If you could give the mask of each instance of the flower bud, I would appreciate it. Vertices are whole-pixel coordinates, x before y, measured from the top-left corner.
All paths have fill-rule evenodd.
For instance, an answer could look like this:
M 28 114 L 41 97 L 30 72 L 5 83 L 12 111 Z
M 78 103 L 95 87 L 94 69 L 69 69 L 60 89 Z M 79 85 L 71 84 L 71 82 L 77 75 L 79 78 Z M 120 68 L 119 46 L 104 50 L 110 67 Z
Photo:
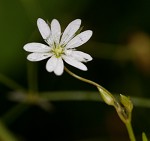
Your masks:
M 102 98 L 106 104 L 114 106 L 114 98 L 109 92 L 105 91 L 99 87 L 97 87 L 102 97 Z
M 131 113 L 133 108 L 133 104 L 129 97 L 123 96 L 125 95 L 120 94 L 120 101 L 125 108 L 129 113 Z

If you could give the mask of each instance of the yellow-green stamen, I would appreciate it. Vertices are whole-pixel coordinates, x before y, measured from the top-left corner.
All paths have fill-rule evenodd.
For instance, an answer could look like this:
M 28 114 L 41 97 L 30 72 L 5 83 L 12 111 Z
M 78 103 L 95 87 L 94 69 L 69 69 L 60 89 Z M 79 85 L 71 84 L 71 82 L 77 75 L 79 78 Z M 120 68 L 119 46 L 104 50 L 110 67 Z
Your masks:
M 64 48 L 61 46 L 55 46 L 52 50 L 52 51 L 57 59 L 58 58 L 64 53 Z

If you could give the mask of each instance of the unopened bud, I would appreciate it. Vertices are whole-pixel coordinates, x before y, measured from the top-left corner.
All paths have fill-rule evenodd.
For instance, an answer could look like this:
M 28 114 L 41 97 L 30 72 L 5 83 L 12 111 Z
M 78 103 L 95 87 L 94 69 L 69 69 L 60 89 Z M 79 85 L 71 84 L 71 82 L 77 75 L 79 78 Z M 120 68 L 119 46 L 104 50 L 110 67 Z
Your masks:
M 127 111 L 131 113 L 133 108 L 133 104 L 129 97 L 123 96 L 125 95 L 120 94 L 120 101 Z
M 99 87 L 97 87 L 102 97 L 102 98 L 106 104 L 114 106 L 114 98 L 110 93 L 105 91 Z

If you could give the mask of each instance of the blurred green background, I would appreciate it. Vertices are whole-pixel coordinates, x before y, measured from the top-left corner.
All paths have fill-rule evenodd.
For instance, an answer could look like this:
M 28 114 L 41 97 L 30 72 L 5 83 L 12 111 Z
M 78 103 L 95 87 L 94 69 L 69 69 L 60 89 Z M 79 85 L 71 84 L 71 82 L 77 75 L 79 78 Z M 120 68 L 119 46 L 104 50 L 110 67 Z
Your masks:
M 46 61 L 34 63 L 29 63 L 26 58 L 27 54 L 23 49 L 24 45 L 29 42 L 44 42 L 37 28 L 36 19 L 40 17 L 50 22 L 54 18 L 59 20 L 64 31 L 68 23 L 77 18 L 82 19 L 83 30 L 89 29 L 93 30 L 93 36 L 87 43 L 78 49 L 88 53 L 92 55 L 93 61 L 87 63 L 88 69 L 87 73 L 68 66 L 72 71 L 84 77 L 92 80 L 103 86 L 114 94 L 125 94 L 127 96 L 150 99 L 150 0 L 75 0 L 11 0 L 0 0 L 0 75 L 4 75 L 10 78 L 27 89 L 30 82 L 38 82 L 38 88 L 39 92 L 48 92 L 49 95 L 54 92 L 62 92 L 62 98 L 65 90 L 71 93 L 78 91 L 77 97 L 81 95 L 86 91 L 90 95 L 94 94 L 100 98 L 94 87 L 79 81 L 70 76 L 65 72 L 61 77 L 57 77 L 52 73 L 48 73 L 45 69 Z M 8 99 L 8 95 L 15 91 L 7 85 L 4 80 L 0 76 L 0 115 L 3 119 L 7 129 L 19 140 L 26 141 L 51 141 L 63 140 L 68 141 L 95 141 L 99 140 L 103 141 L 110 140 L 117 141 L 121 140 L 128 141 L 128 136 L 125 127 L 121 122 L 113 108 L 108 106 L 102 102 L 89 100 L 74 100 L 51 102 L 52 106 L 50 111 L 44 111 L 41 107 L 32 105 L 23 105 L 19 106 L 13 111 L 13 107 L 19 104 Z M 150 100 L 148 104 L 143 106 L 135 102 L 133 114 L 133 122 L 132 122 L 136 137 L 140 140 L 142 131 L 145 131 L 150 137 L 150 122 L 149 118 L 150 114 Z M 28 75 L 29 71 L 31 72 L 29 82 Z M 30 71 L 28 67 L 32 67 Z M 36 80 L 36 72 L 38 77 Z

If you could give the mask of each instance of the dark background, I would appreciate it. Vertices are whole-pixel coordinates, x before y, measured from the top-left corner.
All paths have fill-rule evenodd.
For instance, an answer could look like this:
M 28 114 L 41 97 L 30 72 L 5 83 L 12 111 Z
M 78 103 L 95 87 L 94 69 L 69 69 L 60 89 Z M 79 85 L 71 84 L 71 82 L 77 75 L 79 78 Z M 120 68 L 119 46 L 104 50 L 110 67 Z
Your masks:
M 150 98 L 150 0 L 75 0 L 13 0 L 0 0 L 0 73 L 12 79 L 26 88 L 28 87 L 27 68 L 27 53 L 23 50 L 23 46 L 29 42 L 44 42 L 41 37 L 36 24 L 36 20 L 40 17 L 50 22 L 54 18 L 59 20 L 64 31 L 68 23 L 77 18 L 82 19 L 83 30 L 89 29 L 93 30 L 93 36 L 87 43 L 77 49 L 88 53 L 93 57 L 93 61 L 86 64 L 88 67 L 88 72 L 83 72 L 67 65 L 72 71 L 82 76 L 92 80 L 100 84 L 113 93 L 118 94 L 124 94 L 128 96 L 135 96 L 141 98 Z M 19 114 L 15 119 L 12 115 L 4 122 L 8 129 L 19 139 L 25 141 L 55 141 L 59 140 L 72 141 L 95 141 L 99 140 L 103 141 L 110 140 L 117 141 L 121 140 L 128 141 L 128 135 L 125 127 L 121 122 L 113 108 L 108 106 L 104 102 L 88 101 L 62 101 L 52 102 L 53 110 L 47 112 L 37 106 L 30 105 L 22 112 L 18 112 Z M 31 64 L 37 68 L 38 79 L 38 86 L 39 92 L 48 91 L 49 93 L 56 91 L 85 91 L 97 91 L 94 87 L 80 81 L 70 76 L 65 72 L 62 76 L 58 77 L 52 73 L 48 73 L 45 69 L 46 61 Z M 150 137 L 150 119 L 149 121 L 150 112 L 149 108 L 144 107 L 134 106 L 133 119 L 132 123 L 137 139 L 141 141 L 141 134 L 144 130 Z M 2 118 L 13 107 L 19 103 L 13 102 L 8 99 L 6 95 L 13 91 L 12 89 L 0 82 L 0 114 Z

